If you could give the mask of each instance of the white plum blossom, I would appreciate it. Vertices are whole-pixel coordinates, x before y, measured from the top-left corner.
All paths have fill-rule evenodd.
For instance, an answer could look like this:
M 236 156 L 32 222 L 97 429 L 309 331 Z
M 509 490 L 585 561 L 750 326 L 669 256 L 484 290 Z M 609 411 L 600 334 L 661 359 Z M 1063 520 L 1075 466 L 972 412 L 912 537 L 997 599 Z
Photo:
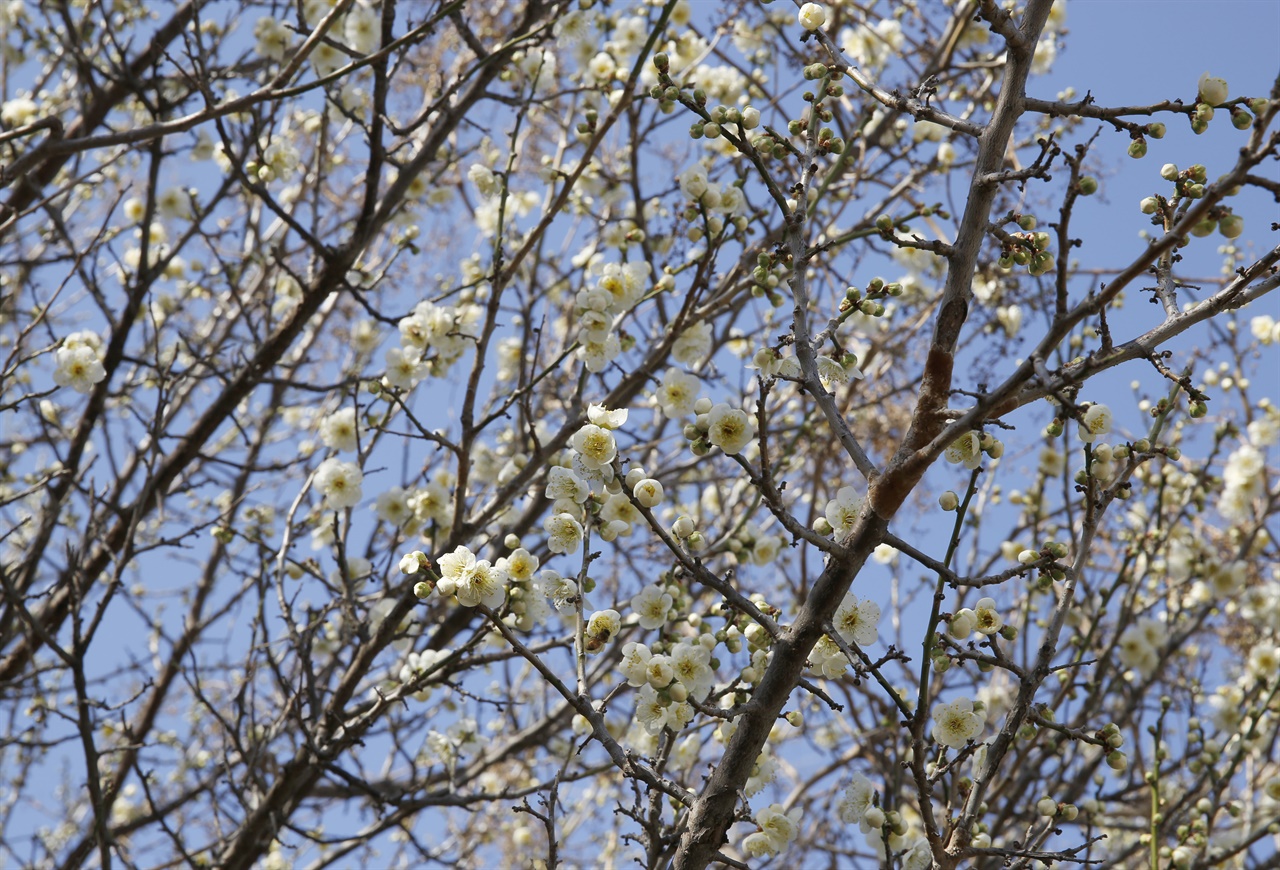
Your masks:
M 934 723 L 933 734 L 936 741 L 942 745 L 958 749 L 964 747 L 967 742 L 975 738 L 981 733 L 984 723 L 983 718 L 973 711 L 972 701 L 967 698 L 959 698 L 949 703 L 939 705 L 931 712 Z
M 682 641 L 671 648 L 670 657 L 676 678 L 695 698 L 702 698 L 711 689 L 714 682 L 714 673 L 710 668 L 711 655 L 710 650 L 698 643 L 690 643 Z
M 570 554 L 577 551 L 582 542 L 584 533 L 581 524 L 569 513 L 558 513 L 550 516 L 545 520 L 543 526 L 548 536 L 547 546 L 550 552 L 560 554 Z
M 1227 101 L 1229 92 L 1227 82 L 1223 78 L 1211 76 L 1206 70 L 1201 76 L 1198 82 L 1198 100 L 1215 107 Z
M 827 521 L 837 535 L 847 532 L 852 529 L 862 508 L 862 500 L 855 488 L 850 485 L 839 489 L 835 497 L 827 502 L 824 513 Z
M 711 349 L 712 339 L 712 324 L 707 321 L 701 321 L 686 329 L 674 342 L 672 348 L 672 356 L 676 361 L 686 365 L 695 365 L 705 358 Z
M 574 602 L 578 595 L 577 585 L 573 580 L 562 576 L 556 571 L 549 569 L 545 569 L 539 572 L 537 584 L 540 592 L 561 615 L 568 615 L 574 613 Z
M 778 854 L 797 838 L 800 830 L 799 821 L 802 810 L 799 806 L 785 812 L 781 804 L 772 804 L 756 815 L 756 822 L 760 829 L 759 833 L 750 835 L 744 843 L 744 848 L 749 854 L 764 855 Z M 748 844 L 751 839 L 762 835 L 768 843 L 755 842 Z
M 627 680 L 630 686 L 638 688 L 644 686 L 648 683 L 648 667 L 653 656 L 648 646 L 642 643 L 631 641 L 622 646 L 622 657 L 619 667 L 621 673 Z
M 628 409 L 610 410 L 599 404 L 590 404 L 588 410 L 588 418 L 590 423 L 598 427 L 608 430 L 618 429 L 626 423 L 628 416 Z
M 345 42 L 360 54 L 370 54 L 378 49 L 381 32 L 381 15 L 378 9 L 358 3 L 351 6 L 345 17 L 343 32 Z
M 636 612 L 641 627 L 649 630 L 661 628 L 666 622 L 673 603 L 673 597 L 661 587 L 655 584 L 648 584 L 638 594 L 631 599 L 630 606 Z
M 429 372 L 428 367 L 420 361 L 420 353 L 413 349 L 406 351 L 399 348 L 389 348 L 386 353 L 386 371 L 384 376 L 387 384 L 396 389 L 405 390 L 411 390 L 426 377 Z
M 468 171 L 468 179 L 474 184 L 481 195 L 487 198 L 495 197 L 501 192 L 502 185 L 501 178 L 493 172 L 492 168 L 480 163 L 476 163 L 471 165 Z
M 846 788 L 845 793 L 838 805 L 837 810 L 838 818 L 847 824 L 861 824 L 867 812 L 874 804 L 876 790 L 871 780 L 861 773 L 857 773 Z
M 850 591 L 845 596 L 833 619 L 833 626 L 843 640 L 863 646 L 867 646 L 876 642 L 878 635 L 878 623 L 881 616 L 881 609 L 877 603 L 869 599 L 860 600 Z
M 590 493 L 590 489 L 586 481 L 582 480 L 572 469 L 554 465 L 549 471 L 545 492 L 547 498 L 559 501 L 572 502 L 580 505 L 585 502 Z
M 612 462 L 617 453 L 616 441 L 609 430 L 589 422 L 573 435 L 571 443 L 584 465 L 593 469 L 598 469 Z
M 356 463 L 341 461 L 335 457 L 326 460 L 318 467 L 314 481 L 316 488 L 324 495 L 326 506 L 332 510 L 340 510 L 358 504 L 362 497 L 363 472 Z
M 947 448 L 944 455 L 947 461 L 953 464 L 962 464 L 969 470 L 977 469 L 982 457 L 980 433 L 975 430 L 970 430 L 959 437 Z
M 55 352 L 55 369 L 53 375 L 54 382 L 59 386 L 69 386 L 77 392 L 84 394 L 90 393 L 95 385 L 105 379 L 106 372 L 96 349 L 86 344 L 70 346 L 64 345 Z
M 410 503 L 410 493 L 401 487 L 396 486 L 378 495 L 375 504 L 375 511 L 380 518 L 395 526 L 405 526 L 416 520 L 414 508 Z
M 1084 443 L 1092 443 L 1097 437 L 1105 435 L 1111 431 L 1112 423 L 1112 414 L 1109 408 L 1104 404 L 1096 403 L 1090 406 L 1084 414 L 1079 426 L 1079 436 Z
M 455 595 L 461 605 L 472 607 L 482 604 L 493 609 L 499 608 L 505 599 L 507 580 L 506 572 L 493 565 L 487 560 L 478 560 L 468 548 L 459 545 L 453 552 L 441 556 L 438 561 L 441 579 L 437 589 L 444 595 Z
M 277 19 L 268 16 L 259 18 L 255 25 L 253 32 L 255 39 L 255 51 L 263 57 L 274 60 L 283 60 L 292 45 L 293 34 L 285 24 Z
M 617 635 L 621 628 L 621 617 L 617 610 L 605 609 L 593 613 L 588 619 L 585 631 L 588 641 L 588 651 L 600 651 L 606 642 Z M 594 649 L 591 641 L 595 642 Z
M 974 608 L 975 618 L 975 630 L 984 635 L 989 636 L 998 633 L 1004 624 L 996 607 L 994 599 L 985 597 L 978 601 Z
M 814 31 L 822 27 L 826 19 L 825 10 L 820 4 L 809 2 L 802 5 L 798 13 L 799 24 L 807 31 Z
M 750 419 L 744 411 L 732 407 L 725 403 L 719 403 L 712 407 L 708 415 L 708 423 L 707 440 L 713 445 L 718 447 L 727 454 L 735 454 L 741 452 L 751 441 L 754 434 Z
M 323 418 L 319 427 L 319 432 L 322 443 L 329 448 L 345 452 L 355 451 L 358 447 L 356 413 L 355 408 L 344 408 Z
M 666 417 L 674 419 L 692 414 L 702 384 L 697 377 L 672 366 L 664 374 L 661 384 L 655 394 L 655 400 Z

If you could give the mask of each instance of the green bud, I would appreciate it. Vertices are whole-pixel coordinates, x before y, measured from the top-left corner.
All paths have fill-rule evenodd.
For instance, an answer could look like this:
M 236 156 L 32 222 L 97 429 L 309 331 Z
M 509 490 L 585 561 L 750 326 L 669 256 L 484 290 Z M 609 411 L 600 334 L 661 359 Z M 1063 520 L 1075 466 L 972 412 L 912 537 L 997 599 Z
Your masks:
M 1241 216 L 1233 214 L 1229 214 L 1220 219 L 1218 227 L 1220 234 L 1228 239 L 1234 239 L 1238 237 L 1242 234 L 1244 226 L 1244 222 Z
M 1206 218 L 1194 226 L 1191 230 L 1192 235 L 1198 237 L 1205 237 L 1213 233 L 1217 227 L 1217 221 L 1212 218 Z
M 1079 189 L 1082 196 L 1090 196 L 1097 192 L 1098 188 L 1098 182 L 1093 176 L 1082 176 L 1079 181 Z
M 1207 168 L 1202 164 L 1194 164 L 1187 170 L 1189 178 L 1194 182 L 1204 184 L 1207 180 Z
M 654 67 L 664 74 L 669 70 L 669 56 L 664 52 L 660 52 L 654 55 L 653 59 Z
M 1203 418 L 1207 413 L 1207 404 L 1202 401 L 1196 401 L 1191 404 L 1189 408 L 1189 413 L 1191 417 L 1196 419 Z
M 1147 126 L 1147 134 L 1151 136 L 1151 138 L 1159 140 L 1165 136 L 1166 130 L 1166 125 L 1160 122 L 1156 122 Z
M 1145 139 L 1139 138 L 1132 141 L 1128 148 L 1128 154 L 1131 158 L 1138 159 L 1144 157 L 1147 153 L 1147 145 Z
M 1248 113 L 1238 108 L 1232 108 L 1231 113 L 1231 118 L 1233 126 L 1239 130 L 1244 130 L 1249 128 L 1252 124 L 1253 120 Z
M 434 588 L 432 584 L 426 581 L 420 581 L 413 586 L 413 594 L 420 600 L 424 600 L 430 596 Z
M 893 220 L 888 214 L 882 214 L 876 219 L 875 224 L 876 228 L 882 232 L 888 232 L 892 230 L 893 226 Z

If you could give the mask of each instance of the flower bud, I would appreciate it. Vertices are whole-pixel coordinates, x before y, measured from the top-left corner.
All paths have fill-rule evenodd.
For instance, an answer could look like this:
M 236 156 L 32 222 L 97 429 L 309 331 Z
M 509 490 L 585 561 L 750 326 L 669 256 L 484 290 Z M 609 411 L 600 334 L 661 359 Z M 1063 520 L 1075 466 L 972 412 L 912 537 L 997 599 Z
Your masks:
M 802 5 L 798 13 L 798 20 L 800 25 L 807 31 L 814 31 L 822 27 L 826 20 L 825 9 L 819 4 L 810 2 Z
M 1084 176 L 1079 179 L 1079 186 L 1080 194 L 1084 196 L 1090 196 L 1097 192 L 1098 188 L 1098 181 L 1092 176 Z
M 1147 135 L 1151 136 L 1151 138 L 1158 140 L 1164 138 L 1167 129 L 1165 123 L 1158 122 L 1147 125 Z
M 939 505 L 945 511 L 955 511 L 959 505 L 959 499 L 957 494 L 952 491 L 946 491 L 939 497 Z
M 1219 231 L 1222 236 L 1228 239 L 1234 239 L 1240 236 L 1243 232 L 1244 222 L 1241 216 L 1233 214 L 1229 214 L 1220 219 L 1218 226 Z
M 1168 181 L 1174 181 L 1177 179 L 1179 172 L 1178 167 L 1172 163 L 1165 163 L 1159 172 L 1162 178 Z
M 1198 84 L 1198 101 L 1212 105 L 1218 105 L 1226 101 L 1228 97 L 1228 85 L 1224 78 L 1213 77 L 1206 71 L 1200 78 Z
M 1143 157 L 1147 154 L 1147 145 L 1145 139 L 1139 138 L 1132 141 L 1128 148 L 1128 155 L 1132 158 L 1139 159 Z
M 1140 201 L 1140 211 L 1144 214 L 1153 214 L 1158 210 L 1159 204 L 1157 199 L 1152 196 L 1148 196 Z
M 420 581 L 414 585 L 413 590 L 414 596 L 420 600 L 424 600 L 430 596 L 434 588 L 432 584 L 426 581 Z

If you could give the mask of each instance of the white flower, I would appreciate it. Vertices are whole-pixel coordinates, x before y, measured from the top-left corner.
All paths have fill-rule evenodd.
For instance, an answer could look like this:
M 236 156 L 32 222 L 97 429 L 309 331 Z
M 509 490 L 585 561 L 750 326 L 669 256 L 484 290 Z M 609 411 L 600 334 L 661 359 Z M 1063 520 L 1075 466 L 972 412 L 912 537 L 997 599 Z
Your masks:
M 947 704 L 940 705 L 933 710 L 932 717 L 934 721 L 933 735 L 936 741 L 943 745 L 958 749 L 964 747 L 968 741 L 975 738 L 981 733 L 984 723 L 982 717 L 973 711 L 972 701 L 967 698 L 959 698 Z
M 829 357 L 821 356 L 816 359 L 816 366 L 820 381 L 827 390 L 831 390 L 848 382 L 849 374 L 841 363 Z
M 735 454 L 740 452 L 752 441 L 753 433 L 750 419 L 744 411 L 732 407 L 725 403 L 719 403 L 712 408 L 708 415 L 708 423 L 707 440 L 713 445 L 719 447 L 727 454 Z
M 645 508 L 653 508 L 662 502 L 664 491 L 662 484 L 655 479 L 646 478 L 637 482 L 633 489 L 633 497 Z
M 881 609 L 877 603 L 869 599 L 859 602 L 854 593 L 847 593 L 835 615 L 833 625 L 840 637 L 847 642 L 852 642 L 862 646 L 867 646 L 876 642 L 878 635 L 878 622 L 881 616 Z
M 846 788 L 844 796 L 838 805 L 837 811 L 840 820 L 848 824 L 860 824 L 868 810 L 872 807 L 876 792 L 872 782 L 864 775 L 858 772 Z
M 452 581 L 452 592 L 463 606 L 473 607 L 482 604 L 490 608 L 499 608 L 505 599 L 507 578 L 506 572 L 494 566 L 487 560 L 477 560 L 466 547 L 458 547 L 454 552 L 443 556 L 439 559 L 442 581 L 446 579 Z M 439 588 L 443 593 L 447 586 L 442 582 Z
M 344 408 L 324 418 L 320 423 L 319 430 L 321 441 L 328 447 L 342 451 L 355 451 L 357 447 L 357 433 L 356 412 L 354 408 Z
M 778 804 L 772 804 L 756 815 L 756 821 L 762 831 L 770 840 L 775 852 L 779 852 L 786 848 L 799 834 L 799 822 L 801 811 L 801 807 L 794 807 L 790 812 L 784 812 L 782 806 Z
M 363 473 L 356 463 L 342 461 L 335 458 L 330 458 L 321 463 L 317 470 L 314 482 L 318 490 L 324 495 L 327 508 L 334 510 L 338 510 L 356 505 L 362 499 L 362 489 Z
M 702 698 L 711 688 L 714 681 L 714 674 L 710 668 L 711 652 L 701 644 L 682 642 L 671 649 L 670 656 L 676 679 L 696 698 Z
M 769 835 L 762 831 L 756 831 L 745 838 L 742 843 L 742 850 L 750 857 L 771 857 L 777 854 L 779 850 L 776 843 Z
M 1079 437 L 1086 443 L 1091 443 L 1099 436 L 1108 434 L 1111 430 L 1113 417 L 1110 410 L 1105 404 L 1095 403 L 1087 409 L 1079 426 Z
M 601 650 L 606 642 L 617 635 L 621 627 L 621 615 L 615 610 L 607 609 L 594 612 L 588 620 L 585 631 L 588 642 L 587 648 L 589 652 L 597 652 Z
M 626 423 L 629 413 L 627 409 L 610 410 L 599 404 L 590 404 L 588 410 L 588 416 L 590 423 L 598 427 L 609 430 L 617 429 Z
M 538 589 L 547 600 L 563 615 L 574 613 L 574 602 L 578 594 L 577 585 L 573 580 L 563 577 L 555 571 L 550 569 L 543 569 L 538 576 Z
M 982 455 L 981 446 L 981 435 L 975 430 L 970 430 L 955 440 L 945 451 L 945 459 L 952 464 L 963 464 L 968 469 L 973 470 L 980 464 Z
M 660 386 L 655 395 L 655 399 L 665 416 L 669 418 L 677 418 L 693 413 L 701 384 L 697 377 L 674 367 L 667 369 Z
M 468 179 L 475 185 L 482 196 L 489 197 L 497 196 L 501 191 L 501 179 L 488 167 L 480 163 L 476 163 L 471 165 L 468 171 Z
M 511 580 L 524 584 L 530 583 L 540 564 L 540 560 L 526 549 L 522 547 L 514 550 L 509 556 L 499 560 L 498 564 L 506 570 Z
M 655 584 L 648 584 L 638 594 L 631 599 L 630 606 L 638 616 L 641 627 L 649 630 L 661 628 L 666 622 L 668 615 L 673 603 L 673 597 L 661 587 Z
M 637 693 L 636 698 L 635 717 L 650 735 L 658 735 L 669 723 L 669 712 L 675 705 L 668 706 L 665 702 L 649 684 L 645 683 Z
M 572 438 L 572 445 L 584 464 L 589 468 L 598 469 L 612 462 L 617 452 L 616 442 L 610 431 L 590 422 L 577 431 Z
M 276 60 L 283 59 L 291 46 L 292 40 L 292 33 L 285 24 L 272 17 L 262 17 L 256 22 L 253 33 L 255 38 L 255 51 L 263 57 Z
M 34 121 L 39 110 L 37 103 L 29 97 L 18 97 L 7 101 L 0 105 L 0 122 L 11 128 L 22 127 Z
M 695 201 L 699 200 L 708 188 L 707 168 L 701 163 L 696 163 L 676 177 L 683 194 L 690 199 Z
M 645 686 L 648 682 L 648 669 L 649 663 L 653 657 L 648 647 L 644 644 L 632 641 L 625 644 L 622 649 L 622 659 L 619 666 L 621 672 L 631 686 L 637 688 Z
M 1198 96 L 1199 100 L 1212 106 L 1216 106 L 1225 102 L 1228 97 L 1228 85 L 1224 78 L 1213 77 L 1206 71 L 1200 78 L 1198 84 Z
M 549 472 L 545 493 L 546 497 L 555 500 L 563 500 L 581 504 L 585 502 L 590 492 L 589 486 L 571 469 L 558 466 L 553 466 Z
M 702 321 L 685 330 L 675 341 L 672 346 L 672 356 L 676 361 L 688 365 L 694 365 L 701 361 L 710 351 L 712 340 L 712 325 L 708 322 Z
M 583 529 L 580 523 L 571 515 L 567 513 L 558 513 L 548 517 L 544 522 L 543 526 L 548 535 L 547 547 L 550 552 L 561 554 L 569 554 L 577 551 L 583 539 Z
M 983 635 L 989 636 L 997 633 L 1003 625 L 1002 620 L 992 598 L 987 597 L 979 600 L 974 608 L 975 618 L 974 628 Z
M 825 508 L 825 517 L 837 535 L 850 531 L 856 521 L 862 505 L 862 500 L 854 487 L 848 486 L 838 490 L 836 497 L 828 502 Z
M 1280 673 L 1280 647 L 1270 644 L 1262 643 L 1252 649 L 1250 653 L 1247 665 L 1248 672 L 1257 680 L 1269 683 Z
M 381 17 L 379 11 L 369 6 L 353 4 L 345 17 L 344 30 L 345 41 L 360 54 L 370 54 L 378 48 L 381 28 Z
M 807 31 L 814 31 L 822 27 L 826 19 L 825 11 L 821 5 L 810 2 L 802 5 L 798 14 L 798 20 L 800 25 Z
M 87 394 L 91 392 L 94 385 L 105 379 L 106 375 L 105 369 L 94 348 L 84 344 L 73 347 L 64 346 L 55 351 L 55 370 L 52 377 L 58 386 L 71 386 L 76 392 Z
M 375 511 L 380 518 L 396 526 L 404 526 L 409 523 L 416 520 L 415 512 L 410 503 L 409 493 L 401 487 L 396 486 L 378 496 L 375 503 Z
M 385 380 L 393 388 L 404 390 L 412 390 L 428 373 L 428 367 L 420 361 L 420 354 L 414 350 L 406 351 L 399 348 L 389 348 L 386 353 L 386 365 Z

